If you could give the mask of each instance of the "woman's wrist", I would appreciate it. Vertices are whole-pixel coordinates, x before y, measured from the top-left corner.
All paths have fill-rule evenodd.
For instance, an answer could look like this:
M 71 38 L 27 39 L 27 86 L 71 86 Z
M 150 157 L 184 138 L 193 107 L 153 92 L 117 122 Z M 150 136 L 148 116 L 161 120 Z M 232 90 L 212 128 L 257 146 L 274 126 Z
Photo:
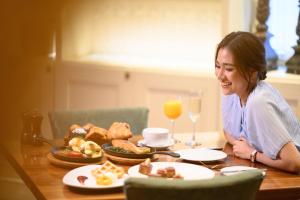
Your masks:
M 258 151 L 254 149 L 250 154 L 250 161 L 254 163 L 255 161 L 256 163 L 256 156 L 258 152 Z

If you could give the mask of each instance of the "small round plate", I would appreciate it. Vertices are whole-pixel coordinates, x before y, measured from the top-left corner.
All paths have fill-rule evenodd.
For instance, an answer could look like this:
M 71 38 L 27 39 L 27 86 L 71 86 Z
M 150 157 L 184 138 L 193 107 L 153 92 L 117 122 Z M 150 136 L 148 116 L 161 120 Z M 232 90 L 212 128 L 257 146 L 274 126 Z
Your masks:
M 166 144 L 157 146 L 149 145 L 147 145 L 145 140 L 143 138 L 141 141 L 140 139 L 137 143 L 138 146 L 145 146 L 157 149 L 157 150 L 162 149 L 166 149 L 171 146 L 175 144 L 174 140 L 172 139 L 169 140 Z
M 229 166 L 231 167 L 227 167 L 223 168 L 220 170 L 221 174 L 228 176 L 237 174 L 242 172 L 245 171 L 254 170 L 259 168 L 257 168 L 247 166 Z M 267 173 L 264 171 L 262 171 L 262 174 L 264 175 Z
M 217 150 L 213 150 L 204 148 L 201 148 L 197 149 L 185 149 L 176 151 L 176 153 L 179 153 L 181 158 L 188 161 L 193 161 L 208 162 L 212 162 L 221 160 L 226 158 L 227 156 L 227 154 L 225 152 Z

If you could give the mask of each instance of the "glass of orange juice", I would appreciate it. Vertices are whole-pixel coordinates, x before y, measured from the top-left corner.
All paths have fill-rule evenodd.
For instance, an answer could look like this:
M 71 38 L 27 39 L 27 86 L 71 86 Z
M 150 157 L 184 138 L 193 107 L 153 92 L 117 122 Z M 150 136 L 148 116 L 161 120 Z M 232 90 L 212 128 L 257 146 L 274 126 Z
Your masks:
M 175 141 L 173 142 L 177 142 L 179 141 L 174 138 L 174 133 L 175 119 L 176 119 L 181 115 L 182 111 L 182 103 L 180 97 L 168 97 L 164 104 L 163 108 L 165 116 L 169 118 L 171 123 L 171 138 Z

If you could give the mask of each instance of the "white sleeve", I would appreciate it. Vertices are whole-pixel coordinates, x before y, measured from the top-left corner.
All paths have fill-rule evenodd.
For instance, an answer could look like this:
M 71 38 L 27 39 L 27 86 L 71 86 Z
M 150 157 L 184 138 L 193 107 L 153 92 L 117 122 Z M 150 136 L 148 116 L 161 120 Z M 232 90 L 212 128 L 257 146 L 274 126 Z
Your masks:
M 281 119 L 280 113 L 277 108 L 276 103 L 270 98 L 266 98 L 260 97 L 262 98 L 254 98 L 251 102 L 248 107 L 247 114 L 247 124 L 249 133 L 249 138 L 255 148 L 261 149 L 263 153 L 273 159 L 276 159 L 278 153 L 285 144 L 292 140 L 290 136 Z
M 239 105 L 237 103 L 238 97 L 235 95 L 229 95 L 225 96 L 222 96 L 222 113 L 223 127 L 226 132 L 235 138 L 238 139 L 240 136 L 241 118 L 242 112 Z

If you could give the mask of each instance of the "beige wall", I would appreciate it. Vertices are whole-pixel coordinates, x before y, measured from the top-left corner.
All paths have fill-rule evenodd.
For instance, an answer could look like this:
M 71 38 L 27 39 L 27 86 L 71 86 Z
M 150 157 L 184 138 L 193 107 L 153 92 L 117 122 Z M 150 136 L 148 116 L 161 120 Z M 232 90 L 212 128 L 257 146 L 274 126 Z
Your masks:
M 118 9 L 117 14 L 122 15 L 122 7 L 126 11 L 134 9 L 130 7 L 132 4 L 138 13 L 140 4 L 144 10 L 151 12 L 146 6 L 149 2 L 153 5 L 163 2 L 160 8 L 166 7 L 167 8 L 172 7 L 184 17 L 186 13 L 180 9 L 180 3 L 193 1 L 165 0 L 157 1 L 143 0 L 129 0 L 125 1 L 117 0 L 111 0 L 107 1 L 103 0 L 46 0 L 42 1 L 36 0 L 31 0 L 25 1 L 19 0 L 3 1 L 0 8 L 1 35 L 0 39 L 1 45 L 1 71 L 3 71 L 0 81 L 1 85 L 1 124 L 2 129 L 1 134 L 12 138 L 16 138 L 22 130 L 21 118 L 21 114 L 26 111 L 36 109 L 40 110 L 44 116 L 43 130 L 49 131 L 48 119 L 46 115 L 48 111 L 54 108 L 54 78 L 55 64 L 48 57 L 52 47 L 52 41 L 53 31 L 56 30 L 57 36 L 57 57 L 74 57 L 85 54 L 94 50 L 102 52 L 110 49 L 105 46 L 95 46 L 92 39 L 99 35 L 104 31 L 108 29 L 112 32 L 120 32 L 123 30 L 113 26 L 114 24 L 109 17 L 104 29 L 98 28 L 92 34 L 90 26 L 96 26 L 97 19 L 90 10 L 94 10 L 99 3 L 109 4 L 111 9 Z M 193 0 L 196 4 L 200 6 L 201 15 L 196 15 L 195 21 L 199 20 L 202 22 L 197 24 L 198 29 L 204 30 L 209 26 L 211 32 L 207 31 L 200 32 L 205 41 L 197 41 L 206 44 L 206 41 L 215 42 L 227 32 L 233 29 L 245 29 L 247 22 L 244 20 L 233 20 L 236 19 L 243 19 L 243 15 L 246 3 L 251 0 L 244 1 L 236 0 L 197 0 Z M 147 26 L 149 22 L 154 27 L 156 22 L 163 26 L 162 17 L 164 12 L 157 12 L 156 18 L 141 18 L 145 21 L 139 25 Z M 110 15 L 108 11 L 100 6 L 96 11 L 103 12 L 96 16 L 101 17 L 105 15 Z M 104 32 L 102 36 L 95 40 L 100 42 L 108 38 L 110 34 Z M 238 10 L 237 14 L 241 17 L 235 17 L 227 13 L 234 13 Z M 186 19 L 180 19 L 180 24 L 190 22 Z M 194 15 L 187 15 L 187 19 L 192 19 Z M 200 55 L 208 51 L 205 47 Z M 194 8 L 190 8 L 192 13 L 196 13 Z M 208 39 L 210 35 L 215 39 Z M 209 16 L 217 15 L 212 19 Z M 172 15 L 172 9 L 168 10 Z M 57 62 L 62 61 L 58 58 Z M 211 48 L 215 48 L 213 44 Z M 47 131 L 46 135 L 50 135 Z M 115 2 L 116 5 L 111 4 Z M 212 22 L 208 20 L 215 20 Z

